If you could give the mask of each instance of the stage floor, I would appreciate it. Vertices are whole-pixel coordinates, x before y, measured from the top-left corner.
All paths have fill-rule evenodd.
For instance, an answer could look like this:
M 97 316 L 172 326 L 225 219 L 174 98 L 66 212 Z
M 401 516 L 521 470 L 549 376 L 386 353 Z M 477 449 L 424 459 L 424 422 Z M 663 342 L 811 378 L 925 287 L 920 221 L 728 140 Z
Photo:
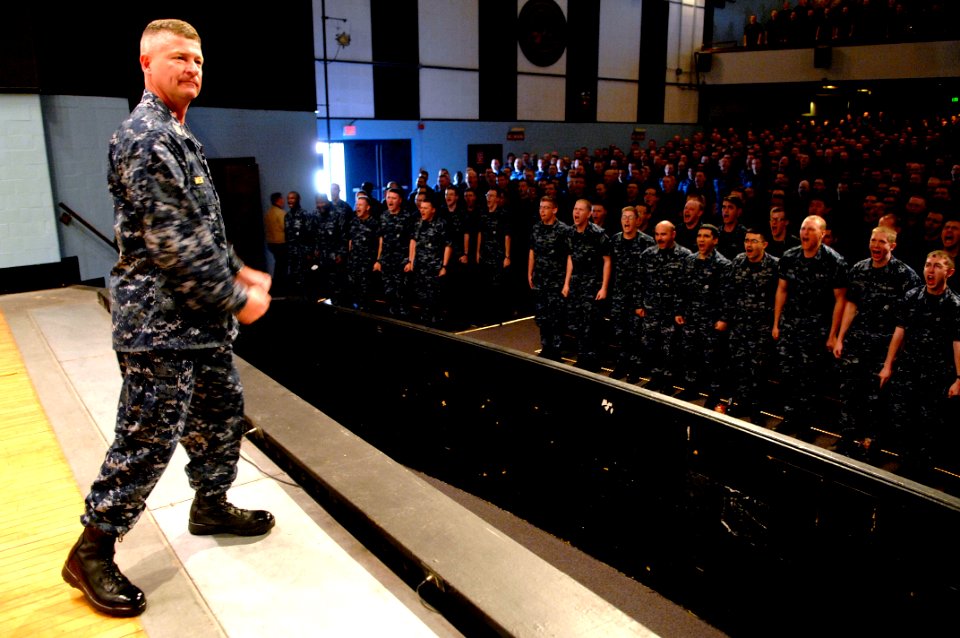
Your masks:
M 192 495 L 183 472 L 185 456 L 181 448 L 149 500 L 146 513 L 118 547 L 117 560 L 124 573 L 147 593 L 148 609 L 136 620 L 113 619 L 93 612 L 78 592 L 59 579 L 63 561 L 81 529 L 82 497 L 97 471 L 113 429 L 121 376 L 110 343 L 110 316 L 98 303 L 95 289 L 71 288 L 0 296 L 0 313 L 9 330 L 0 331 L 0 347 L 5 351 L 5 381 L 19 377 L 24 391 L 8 395 L 6 385 L 0 414 L 6 443 L 2 453 L 5 512 L 1 545 L 0 634 L 7 636 L 37 636 L 60 631 L 73 636 L 144 635 L 153 638 L 219 636 L 461 636 L 449 622 L 423 605 L 415 593 L 335 521 L 253 445 L 244 441 L 239 477 L 229 495 L 238 506 L 271 509 L 278 525 L 263 538 L 194 537 L 185 530 Z M 27 410 L 39 415 L 27 423 L 18 417 Z M 44 451 L 36 441 L 50 442 Z

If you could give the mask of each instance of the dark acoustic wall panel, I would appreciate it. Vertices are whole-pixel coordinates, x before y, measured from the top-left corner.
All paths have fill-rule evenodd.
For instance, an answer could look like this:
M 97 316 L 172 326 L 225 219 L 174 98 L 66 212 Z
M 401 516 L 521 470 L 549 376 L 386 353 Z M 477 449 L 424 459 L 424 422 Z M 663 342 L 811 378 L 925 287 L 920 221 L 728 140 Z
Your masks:
M 569 0 L 567 21 L 570 26 L 567 53 L 566 112 L 566 122 L 595 122 L 597 117 L 597 80 L 599 57 L 599 43 L 600 3 L 589 0 Z
M 665 1 L 644 1 L 641 6 L 641 29 L 640 38 L 639 81 L 640 90 L 638 100 L 637 122 L 660 123 L 664 121 L 665 79 L 667 55 L 667 39 L 669 28 L 669 3 Z
M 373 70 L 375 118 L 419 120 L 419 59 L 418 4 L 416 0 L 371 0 L 372 53 L 375 65 Z
M 517 109 L 517 0 L 485 0 L 479 3 L 478 27 L 479 35 L 479 119 L 490 121 L 511 121 L 516 119 Z

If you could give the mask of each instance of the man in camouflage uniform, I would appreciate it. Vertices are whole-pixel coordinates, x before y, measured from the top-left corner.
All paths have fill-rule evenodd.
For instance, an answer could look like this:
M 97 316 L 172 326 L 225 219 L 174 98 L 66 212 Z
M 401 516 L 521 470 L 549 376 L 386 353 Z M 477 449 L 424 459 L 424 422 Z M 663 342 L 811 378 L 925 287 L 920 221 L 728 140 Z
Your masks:
M 287 195 L 289 210 L 284 218 L 286 239 L 288 252 L 288 268 L 287 277 L 291 293 L 306 298 L 312 296 L 311 292 L 315 279 L 310 273 L 317 257 L 318 217 L 314 212 L 308 211 L 300 206 L 301 197 L 299 193 L 292 191 Z M 318 197 L 318 210 L 321 204 Z
M 617 379 L 624 378 L 631 383 L 638 381 L 640 364 L 639 349 L 641 326 L 636 311 L 640 306 L 639 269 L 640 257 L 643 251 L 655 245 L 654 239 L 648 235 L 637 230 L 638 219 L 635 207 L 627 206 L 621 210 L 621 221 L 622 231 L 613 236 L 611 241 L 612 249 L 611 320 L 613 325 L 614 339 L 618 348 L 617 362 L 610 376 Z
M 251 323 L 264 314 L 269 306 L 270 275 L 244 266 L 227 243 L 219 201 L 201 145 L 184 123 L 187 108 L 200 91 L 203 59 L 199 37 L 191 25 L 175 19 L 151 22 L 142 35 L 140 60 L 146 86 L 140 103 L 111 139 L 108 178 L 115 206 L 115 231 L 121 255 L 111 274 L 113 340 L 123 378 L 115 437 L 85 500 L 84 532 L 69 553 L 61 574 L 69 584 L 81 590 L 92 606 L 103 613 L 120 616 L 140 615 L 146 605 L 144 593 L 121 574 L 113 560 L 116 539 L 127 533 L 140 517 L 148 497 L 180 442 L 190 458 L 185 470 L 196 495 L 191 508 L 188 529 L 193 534 L 229 533 L 247 536 L 265 534 L 275 523 L 269 512 L 238 509 L 226 501 L 226 493 L 235 478 L 243 429 L 243 397 L 231 350 L 238 322 Z
M 732 397 L 718 404 L 715 410 L 749 418 L 754 424 L 758 423 L 760 417 L 758 400 L 761 394 L 761 387 L 766 381 L 773 358 L 773 341 L 771 336 L 775 295 L 778 285 L 778 258 L 766 253 L 767 239 L 761 230 L 754 228 L 747 231 L 744 243 L 745 250 L 732 260 L 729 276 L 724 284 L 723 301 L 719 320 L 729 333 L 729 365 Z
M 450 237 L 452 252 L 446 276 L 446 287 L 451 290 L 450 301 L 450 315 L 459 323 L 469 322 L 471 286 L 469 284 L 469 236 L 466 206 L 461 200 L 460 191 L 455 185 L 449 183 L 444 190 L 444 203 L 437 212 L 437 217 L 443 219 Z
M 740 221 L 743 211 L 743 201 L 738 194 L 732 194 L 722 198 L 721 207 L 722 225 L 720 229 L 720 238 L 717 250 L 723 255 L 729 259 L 739 254 L 743 245 L 746 228 Z
M 310 273 L 313 283 L 309 300 L 313 302 L 320 298 L 330 298 L 336 303 L 340 303 L 348 285 L 348 275 L 346 270 L 348 235 L 348 229 L 353 220 L 353 212 L 347 204 L 345 208 L 335 206 L 324 194 L 316 197 L 317 205 L 313 212 L 312 227 L 315 255 L 311 264 L 317 268 Z
M 362 193 L 357 196 L 355 217 L 347 229 L 347 260 L 349 283 L 349 303 L 359 310 L 368 310 L 374 294 L 373 280 L 374 268 L 379 244 L 380 220 L 372 215 L 368 197 Z
M 479 302 L 476 309 L 484 322 L 502 322 L 507 316 L 509 308 L 508 290 L 506 286 L 511 264 L 511 232 L 506 212 L 500 205 L 504 194 L 498 187 L 489 189 L 486 194 L 487 202 L 487 211 L 482 213 L 478 221 L 477 250 L 476 255 L 477 271 L 477 285 Z M 463 236 L 459 234 L 454 239 Z
M 408 259 L 403 269 L 413 275 L 413 290 L 420 305 L 420 320 L 436 327 L 443 320 L 444 280 L 452 253 L 452 247 L 445 223 L 436 216 L 436 209 L 431 198 L 424 198 L 419 205 L 422 220 L 416 227 L 410 240 Z
M 535 320 L 540 330 L 541 356 L 552 360 L 560 360 L 565 318 L 565 308 L 562 294 L 565 278 L 570 227 L 557 219 L 558 204 L 554 197 L 544 196 L 540 202 L 539 211 L 540 221 L 533 226 L 531 232 L 527 271 L 528 283 L 534 295 Z
M 879 390 L 877 372 L 882 366 L 895 328 L 900 306 L 908 291 L 921 285 L 921 280 L 912 268 L 895 257 L 893 252 L 897 244 L 897 232 L 888 227 L 877 227 L 871 234 L 869 245 L 871 256 L 853 265 L 850 269 L 846 303 L 833 353 L 839 362 L 840 384 L 839 388 L 840 408 L 839 426 L 841 437 L 838 450 L 847 454 L 869 451 L 878 426 L 888 413 Z
M 698 232 L 697 239 L 698 252 L 687 257 L 681 276 L 682 280 L 675 320 L 682 332 L 681 347 L 681 357 L 684 374 L 684 398 L 694 398 L 699 391 L 704 391 L 708 394 L 706 407 L 712 408 L 718 399 L 719 385 L 724 372 L 726 337 L 725 325 L 720 322 L 723 304 L 723 286 L 729 273 L 732 262 L 718 252 L 719 229 L 711 224 L 702 224 Z
M 784 409 L 784 423 L 779 427 L 783 432 L 809 434 L 805 429 L 821 416 L 820 403 L 826 378 L 833 373 L 832 354 L 842 315 L 847 284 L 846 263 L 844 257 L 822 242 L 827 229 L 825 220 L 817 216 L 809 216 L 803 220 L 800 230 L 800 245 L 787 250 L 779 262 L 779 279 L 775 302 L 772 336 L 777 343 Z
M 394 316 L 406 315 L 404 288 L 405 277 L 404 266 L 408 257 L 414 219 L 403 209 L 403 194 L 399 188 L 390 188 L 386 195 L 386 209 L 380 217 L 380 232 L 378 250 L 373 269 L 381 274 L 382 287 L 388 313 Z
M 604 230 L 591 222 L 591 203 L 585 199 L 578 199 L 573 206 L 574 227 L 568 237 L 569 247 L 565 280 L 562 293 L 567 299 L 569 326 L 577 341 L 578 352 L 577 367 L 596 372 L 600 370 L 599 352 L 601 323 L 603 319 L 611 272 L 610 242 Z
M 924 285 L 910 291 L 903 302 L 880 374 L 881 387 L 891 381 L 891 415 L 890 446 L 902 453 L 902 470 L 909 475 L 922 479 L 926 478 L 932 461 L 945 460 L 952 466 L 956 464 L 957 424 L 957 403 L 960 396 L 960 296 L 948 287 L 947 281 L 955 272 L 954 260 L 945 251 L 934 251 L 928 255 L 924 268 Z
M 642 335 L 641 339 L 642 361 L 651 377 L 647 389 L 671 391 L 678 352 L 676 321 L 679 292 L 686 261 L 693 253 L 675 242 L 676 232 L 673 222 L 664 220 L 656 224 L 654 236 L 656 245 L 645 250 L 641 256 L 639 269 L 641 300 L 638 316 L 642 319 Z

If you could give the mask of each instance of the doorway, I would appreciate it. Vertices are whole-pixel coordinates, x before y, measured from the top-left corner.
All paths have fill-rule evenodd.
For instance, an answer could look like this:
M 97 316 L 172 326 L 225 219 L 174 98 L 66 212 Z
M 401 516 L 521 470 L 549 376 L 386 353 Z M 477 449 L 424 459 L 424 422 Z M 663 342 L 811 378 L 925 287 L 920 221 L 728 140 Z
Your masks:
M 267 270 L 259 174 L 259 168 L 254 157 L 220 158 L 208 160 L 212 178 L 221 201 L 221 207 L 227 238 L 233 245 L 236 253 L 243 262 L 259 270 Z
M 356 193 L 364 182 L 372 182 L 374 191 L 370 195 L 381 202 L 384 198 L 384 190 L 388 182 L 395 181 L 409 194 L 412 169 L 411 140 L 360 140 L 343 142 L 344 152 L 345 180 L 344 195 L 352 202 Z

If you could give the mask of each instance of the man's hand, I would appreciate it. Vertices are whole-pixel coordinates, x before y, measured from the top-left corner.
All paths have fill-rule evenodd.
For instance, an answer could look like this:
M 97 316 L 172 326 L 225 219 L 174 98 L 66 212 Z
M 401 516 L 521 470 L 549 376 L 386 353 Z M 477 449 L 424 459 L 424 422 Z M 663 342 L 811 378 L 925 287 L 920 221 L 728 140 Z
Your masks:
M 238 321 L 242 324 L 252 324 L 266 313 L 270 304 L 271 298 L 268 292 L 264 288 L 254 285 L 247 288 L 247 301 L 243 308 L 236 314 Z
M 960 379 L 957 379 L 949 388 L 947 394 L 948 398 L 960 397 Z
M 892 367 L 885 364 L 879 373 L 879 385 L 881 388 L 888 382 L 892 375 Z
M 835 343 L 833 349 L 833 354 L 836 359 L 840 359 L 842 357 L 843 349 L 843 339 L 838 338 Z
M 272 285 L 272 277 L 267 273 L 251 268 L 247 266 L 243 266 L 236 274 L 236 280 L 248 287 L 261 287 L 265 292 L 269 292 Z

